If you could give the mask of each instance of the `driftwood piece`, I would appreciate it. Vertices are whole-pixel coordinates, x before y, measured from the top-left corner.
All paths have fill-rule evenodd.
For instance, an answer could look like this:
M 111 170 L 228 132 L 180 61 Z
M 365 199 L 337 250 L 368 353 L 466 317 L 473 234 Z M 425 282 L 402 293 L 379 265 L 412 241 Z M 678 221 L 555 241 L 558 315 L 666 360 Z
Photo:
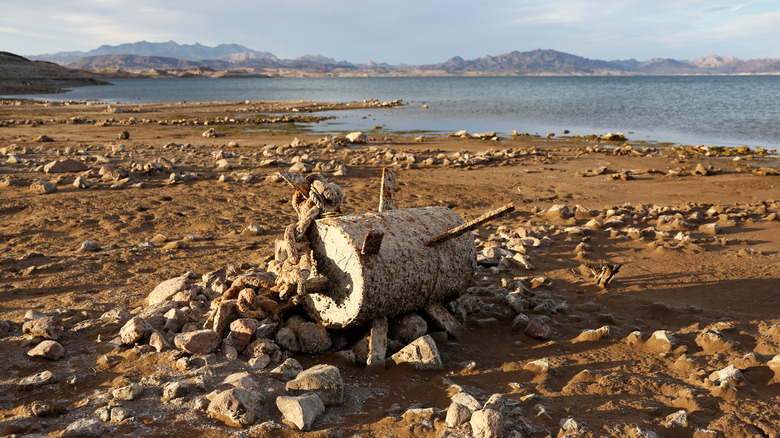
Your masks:
M 446 207 L 396 209 L 380 213 L 367 213 L 317 219 L 309 230 L 308 237 L 316 263 L 316 274 L 329 278 L 329 288 L 321 293 L 308 293 L 301 299 L 309 313 L 329 328 L 344 328 L 362 324 L 380 316 L 392 317 L 405 312 L 420 309 L 432 303 L 445 301 L 456 296 L 466 289 L 476 269 L 476 249 L 474 240 L 470 235 L 453 238 L 434 246 L 423 246 L 426 236 L 438 235 L 464 222 L 462 218 Z M 384 233 L 381 246 L 375 254 L 363 255 L 362 250 L 365 237 L 370 231 Z
M 465 327 L 440 303 L 433 303 L 425 308 L 426 313 L 450 335 L 457 339 L 462 337 L 465 335 L 466 331 Z
M 441 243 L 475 229 L 481 225 L 491 220 L 513 211 L 515 209 L 514 204 L 508 204 L 504 206 L 490 211 L 471 221 L 451 229 L 444 233 L 436 237 L 425 242 L 425 246 L 429 246 Z
M 385 167 L 383 170 L 378 211 L 381 212 L 392 210 L 395 206 L 396 172 Z
M 369 353 L 367 359 L 367 366 L 370 367 L 384 368 L 385 364 L 387 347 L 388 321 L 386 317 L 380 317 L 373 320 L 369 336 Z
M 620 268 L 622 267 L 622 264 L 612 265 L 603 263 L 597 268 L 591 265 L 587 265 L 591 271 L 594 277 L 593 282 L 604 288 L 613 280 L 618 273 Z

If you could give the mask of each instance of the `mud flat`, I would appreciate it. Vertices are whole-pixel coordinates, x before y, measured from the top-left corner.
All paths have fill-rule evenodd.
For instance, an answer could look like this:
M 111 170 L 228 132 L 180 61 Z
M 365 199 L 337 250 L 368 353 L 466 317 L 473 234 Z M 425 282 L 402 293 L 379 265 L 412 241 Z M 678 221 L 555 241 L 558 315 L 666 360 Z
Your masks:
M 365 143 L 307 133 L 303 124 L 316 120 L 318 110 L 356 107 L 306 102 L 244 102 L 134 105 L 64 104 L 2 101 L 0 113 L 0 435 L 99 436 L 194 434 L 205 436 L 539 436 L 778 436 L 780 429 L 780 195 L 777 159 L 761 150 L 663 146 L 610 137 L 521 136 L 498 139 L 488 134 L 417 138 L 386 131 L 366 132 Z M 318 172 L 345 192 L 344 214 L 377 210 L 383 167 L 397 170 L 396 207 L 448 207 L 468 221 L 495 207 L 514 202 L 515 211 L 476 230 L 477 268 L 471 284 L 443 307 L 463 328 L 449 333 L 433 313 L 424 309 L 388 319 L 385 367 L 366 367 L 370 331 L 383 332 L 375 321 L 345 330 L 327 329 L 298 308 L 241 318 L 240 312 L 214 322 L 214 312 L 238 289 L 259 293 L 276 241 L 297 217 L 290 203 L 292 188 L 277 175 L 281 171 Z M 606 289 L 595 284 L 592 270 L 607 264 L 621 267 Z

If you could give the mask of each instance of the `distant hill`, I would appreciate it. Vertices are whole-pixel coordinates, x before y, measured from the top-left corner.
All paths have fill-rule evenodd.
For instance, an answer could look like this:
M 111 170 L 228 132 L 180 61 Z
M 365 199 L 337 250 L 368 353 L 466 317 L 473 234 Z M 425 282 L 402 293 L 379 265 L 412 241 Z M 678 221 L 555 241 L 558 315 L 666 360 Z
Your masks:
M 53 93 L 60 92 L 65 87 L 108 84 L 108 82 L 102 81 L 99 76 L 94 73 L 70 69 L 49 62 L 33 61 L 17 55 L 6 52 L 0 52 L 0 94 L 24 94 Z
M 68 64 L 68 67 L 80 69 L 93 70 L 98 71 L 102 70 L 115 69 L 130 72 L 140 72 L 150 70 L 186 70 L 196 68 L 201 68 L 226 69 L 231 63 L 224 61 L 197 61 L 181 60 L 176 58 L 168 57 L 133 55 L 102 55 L 81 58 L 72 63 Z
M 164 76 L 203 76 L 207 77 L 244 76 L 293 76 L 310 75 L 333 76 L 363 76 L 510 75 L 514 76 L 533 75 L 581 75 L 596 76 L 619 75 L 708 75 L 731 74 L 780 74 L 780 59 L 758 59 L 750 60 L 712 55 L 689 61 L 659 58 L 641 62 L 635 59 L 607 61 L 592 59 L 553 50 L 516 51 L 494 56 L 490 55 L 469 60 L 456 56 L 442 63 L 416 66 L 403 64 L 392 65 L 370 61 L 365 64 L 354 64 L 319 55 L 304 55 L 294 59 L 280 59 L 269 52 L 256 51 L 237 44 L 223 44 L 213 47 L 198 44 L 182 45 L 175 42 L 155 43 L 142 41 L 114 46 L 105 45 L 88 52 L 62 52 L 50 55 L 40 55 L 32 58 L 57 62 L 70 67 L 95 71 Z
M 128 43 L 115 46 L 105 45 L 88 52 L 63 52 L 32 56 L 31 59 L 48 61 L 63 64 L 69 64 L 81 58 L 108 55 L 131 55 L 165 57 L 187 60 L 207 60 L 218 59 L 240 53 L 251 52 L 258 56 L 275 58 L 270 52 L 256 52 L 243 46 L 235 44 L 221 44 L 214 47 L 205 46 L 198 43 L 191 45 L 177 43 L 173 41 L 158 43 L 141 41 L 134 43 Z

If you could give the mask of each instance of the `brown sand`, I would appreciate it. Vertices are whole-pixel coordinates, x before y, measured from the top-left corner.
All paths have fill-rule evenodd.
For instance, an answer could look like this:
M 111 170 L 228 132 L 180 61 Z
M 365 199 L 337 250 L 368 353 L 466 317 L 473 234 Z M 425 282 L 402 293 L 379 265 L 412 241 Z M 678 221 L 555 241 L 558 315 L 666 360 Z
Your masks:
M 346 211 L 362 212 L 376 209 L 382 167 L 393 163 L 386 151 L 415 153 L 419 163 L 399 169 L 397 204 L 403 207 L 446 205 L 467 219 L 512 201 L 518 211 L 480 229 L 483 242 L 502 225 L 512 230 L 522 226 L 550 239 L 550 246 L 528 249 L 532 272 L 513 264 L 498 273 L 480 267 L 474 284 L 492 289 L 515 277 L 546 277 L 548 282 L 526 294 L 530 303 L 569 303 L 548 314 L 553 338 L 538 340 L 510 327 L 514 315 L 484 309 L 470 316 L 468 337 L 439 343 L 445 370 L 420 372 L 393 366 L 377 374 L 328 354 L 316 357 L 295 355 L 305 368 L 320 362 L 338 365 L 347 387 L 345 406 L 328 408 L 309 436 L 466 436 L 468 425 L 448 430 L 444 420 L 453 382 L 483 402 L 493 393 L 502 394 L 508 406 L 503 419 L 522 436 L 555 436 L 568 416 L 581 424 L 573 436 L 637 436 L 637 430 L 654 432 L 659 436 L 774 436 L 780 435 L 780 380 L 767 363 L 780 352 L 780 195 L 778 176 L 752 171 L 760 167 L 777 168 L 776 160 L 757 157 L 734 161 L 730 158 L 681 155 L 666 148 L 634 143 L 634 153 L 614 154 L 616 143 L 601 143 L 601 151 L 586 151 L 597 144 L 583 139 L 517 138 L 496 142 L 454 138 L 429 138 L 422 144 L 401 135 L 381 133 L 367 145 L 355 145 L 330 153 L 314 147 L 293 150 L 287 159 L 306 153 L 318 160 L 339 160 L 348 167 L 347 176 L 331 177 L 347 194 Z M 290 165 L 261 165 L 265 144 L 289 145 L 295 136 L 313 143 L 321 137 L 297 133 L 286 124 L 263 125 L 255 131 L 220 119 L 244 116 L 243 110 L 262 104 L 118 105 L 108 113 L 105 105 L 0 105 L 0 177 L 10 177 L 14 184 L 0 188 L 0 318 L 12 321 L 10 334 L 0 339 L 0 435 L 37 433 L 58 436 L 68 425 L 111 401 L 99 395 L 130 382 L 147 386 L 141 399 L 123 404 L 134 417 L 112 426 L 110 435 L 182 435 L 229 436 L 237 431 L 192 408 L 190 401 L 215 389 L 209 385 L 179 404 L 160 402 L 160 386 L 171 377 L 169 356 L 105 344 L 119 332 L 120 324 L 99 324 L 74 332 L 71 328 L 118 306 L 136 310 L 158 282 L 192 271 L 200 275 L 232 263 L 263 264 L 273 253 L 273 242 L 294 219 L 288 185 L 264 179 Z M 84 159 L 96 171 L 104 162 L 130 169 L 132 161 L 143 165 L 160 157 L 174 162 L 184 181 L 168 185 L 169 170 L 151 176 L 135 172 L 124 186 L 88 177 L 93 187 L 79 190 L 70 185 L 79 173 L 46 174 L 35 167 L 59 158 Z M 55 363 L 25 355 L 31 347 L 20 332 L 24 314 L 29 310 L 63 315 L 65 331 L 59 340 L 67 353 Z M 627 228 L 645 229 L 655 223 L 636 214 L 642 206 L 681 216 L 692 224 L 687 244 L 670 237 L 628 237 Z M 587 224 L 590 213 L 564 219 L 543 214 L 553 204 L 580 205 L 605 221 L 608 209 L 627 214 L 615 233 L 603 229 L 572 235 L 565 227 Z M 515 158 L 499 158 L 464 168 L 420 162 L 443 153 L 515 150 Z M 580 267 L 583 262 L 625 264 L 608 290 L 597 287 Z M 32 390 L 19 390 L 18 380 L 46 369 L 60 374 L 61 382 Z M 733 390 L 714 388 L 709 374 L 734 364 L 743 374 Z M 705 351 L 695 340 L 705 328 L 717 326 L 731 346 Z M 185 249 L 138 248 L 158 233 L 175 242 L 194 236 Z M 643 341 L 659 329 L 673 334 L 676 343 L 666 353 Z M 57 192 L 41 196 L 28 189 L 33 180 L 59 178 Z M 579 177 L 603 166 L 616 172 L 633 169 L 635 181 L 611 180 L 608 174 Z M 572 343 L 583 330 L 610 326 L 608 338 Z M 298 435 L 294 430 L 254 426 L 249 435 Z M 699 233 L 698 226 L 720 220 L 709 208 L 723 214 L 720 235 Z M 551 370 L 540 374 L 524 366 L 529 362 L 547 358 Z M 671 426 L 667 417 L 681 409 L 687 412 L 687 425 Z M 215 170 L 217 151 L 226 151 L 232 170 Z M 51 406 L 50 414 L 35 418 L 30 409 L 37 402 Z M 262 111 L 284 111 L 302 103 L 264 104 Z M 103 249 L 94 253 L 78 250 L 84 240 L 96 241 Z M 699 163 L 719 170 L 712 176 L 691 174 Z M 282 420 L 270 397 L 268 417 L 278 423 Z M 574 248 L 584 240 L 591 250 L 578 257 Z M 205 138 L 200 135 L 211 126 L 224 137 Z M 199 120 L 200 126 L 174 125 L 176 119 Z M 243 231 L 249 225 L 263 226 L 260 236 Z M 97 362 L 104 354 L 120 358 L 108 365 Z M 23 163 L 7 164 L 8 154 L 15 154 Z M 641 331 L 640 342 L 629 342 L 633 331 Z M 43 134 L 55 142 L 35 142 Z M 131 139 L 116 139 L 126 129 Z

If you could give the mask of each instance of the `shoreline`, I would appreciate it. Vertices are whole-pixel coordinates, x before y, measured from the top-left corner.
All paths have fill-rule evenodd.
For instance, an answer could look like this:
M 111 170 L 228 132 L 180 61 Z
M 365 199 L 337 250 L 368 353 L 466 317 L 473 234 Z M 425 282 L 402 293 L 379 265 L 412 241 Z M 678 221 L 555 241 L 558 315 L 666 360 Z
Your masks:
M 226 437 L 237 433 L 287 437 L 361 433 L 427 437 L 472 434 L 478 422 L 449 423 L 453 400 L 474 400 L 474 409 L 496 410 L 509 432 L 536 438 L 577 431 L 581 436 L 630 435 L 638 430 L 663 436 L 705 433 L 715 436 L 768 435 L 780 425 L 780 328 L 777 268 L 780 264 L 780 213 L 778 156 L 758 157 L 753 150 L 681 148 L 597 138 L 523 137 L 501 139 L 366 132 L 366 145 L 303 130 L 284 116 L 317 117 L 316 109 L 347 109 L 353 105 L 298 101 L 165 104 L 0 104 L 0 347 L 7 356 L 0 364 L 0 420 L 6 433 L 58 435 L 84 418 L 106 432 Z M 277 174 L 292 169 L 321 173 L 345 191 L 344 214 L 376 211 L 383 167 L 397 170 L 397 208 L 446 206 L 467 221 L 510 201 L 516 211 L 479 228 L 475 235 L 480 260 L 472 283 L 457 299 L 444 305 L 465 326 L 467 335 L 453 338 L 423 311 L 418 312 L 439 352 L 443 368 L 426 371 L 396 364 L 373 370 L 360 363 L 361 343 L 371 324 L 347 331 L 327 330 L 331 346 L 313 355 L 297 351 L 279 338 L 272 337 L 279 354 L 229 353 L 226 345 L 202 356 L 173 349 L 159 353 L 147 337 L 125 345 L 116 339 L 129 317 L 151 309 L 146 300 L 159 283 L 179 277 L 203 296 L 146 319 L 171 345 L 185 316 L 201 328 L 210 305 L 204 274 L 237 269 L 263 269 L 274 254 L 274 243 L 297 217 L 289 202 L 293 191 Z M 291 357 L 304 369 L 323 364 L 335 366 L 344 380 L 342 405 L 326 406 L 307 432 L 300 431 L 276 409 L 276 396 L 287 395 L 286 381 L 269 372 Z M 240 385 L 263 400 L 242 429 L 228 426 L 207 408 L 217 395 Z M 56 315 L 63 329 L 57 340 L 65 355 L 52 361 L 27 355 L 40 340 L 22 332 L 26 316 Z M 597 287 L 585 265 L 623 264 L 608 288 Z M 304 311 L 288 311 L 278 329 L 301 320 L 311 322 Z M 408 343 L 389 331 L 388 352 L 393 353 Z M 57 377 L 34 384 L 22 380 L 46 371 Z M 52 170 L 48 163 L 67 160 L 73 171 Z M 248 373 L 243 383 L 224 383 L 235 373 Z M 270 122 L 239 123 L 266 113 Z

